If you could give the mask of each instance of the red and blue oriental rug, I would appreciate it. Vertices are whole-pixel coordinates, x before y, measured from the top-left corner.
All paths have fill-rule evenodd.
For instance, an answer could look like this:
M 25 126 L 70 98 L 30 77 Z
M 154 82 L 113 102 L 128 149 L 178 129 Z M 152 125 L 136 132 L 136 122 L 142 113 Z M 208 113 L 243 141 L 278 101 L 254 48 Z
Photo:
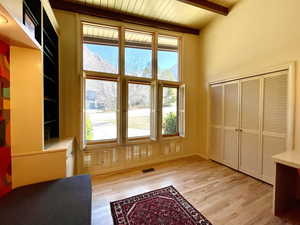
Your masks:
M 173 186 L 163 188 L 114 202 L 111 202 L 111 209 L 114 222 L 115 225 L 213 225 L 208 220 L 185 199 Z

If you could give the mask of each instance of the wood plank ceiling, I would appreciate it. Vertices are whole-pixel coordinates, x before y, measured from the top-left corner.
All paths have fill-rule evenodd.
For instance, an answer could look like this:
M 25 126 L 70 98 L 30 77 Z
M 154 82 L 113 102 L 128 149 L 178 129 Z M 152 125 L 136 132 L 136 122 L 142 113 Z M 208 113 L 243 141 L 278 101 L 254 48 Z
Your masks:
M 91 7 L 95 9 L 112 11 L 113 12 L 136 16 L 161 22 L 178 25 L 184 27 L 191 28 L 199 30 L 219 14 L 203 9 L 194 6 L 181 1 L 175 0 L 51 0 L 51 2 L 56 2 L 54 8 L 58 8 L 59 2 L 64 2 L 80 4 L 82 8 L 82 6 Z M 233 5 L 240 0 L 210 0 L 216 3 L 229 8 L 233 6 Z

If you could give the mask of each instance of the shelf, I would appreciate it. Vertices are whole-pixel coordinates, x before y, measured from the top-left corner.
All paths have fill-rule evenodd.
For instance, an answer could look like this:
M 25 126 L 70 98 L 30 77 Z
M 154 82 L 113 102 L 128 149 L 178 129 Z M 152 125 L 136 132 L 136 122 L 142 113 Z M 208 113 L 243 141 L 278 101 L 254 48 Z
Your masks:
M 47 53 L 48 52 L 44 50 L 44 56 L 47 56 L 47 58 L 52 64 L 53 65 L 55 66 L 56 62 L 55 64 L 54 59 L 52 59 L 52 57 Z
M 51 120 L 49 121 L 45 121 L 44 124 L 45 125 L 51 124 L 57 122 L 56 120 Z
M 48 47 L 49 46 L 44 43 L 44 52 L 46 52 L 51 58 L 51 60 L 52 58 L 54 62 L 54 54 L 56 54 L 52 52 Z
M 44 100 L 52 103 L 56 103 L 58 102 L 54 99 L 48 97 L 44 97 Z
M 45 74 L 44 73 L 44 77 L 48 80 L 55 84 L 58 83 L 52 78 L 50 78 L 52 77 L 47 75 Z
M 69 137 L 71 138 L 59 139 L 51 139 L 46 142 L 45 141 L 45 145 L 44 150 L 47 151 L 51 151 L 59 149 L 69 149 L 69 146 L 72 146 L 74 141 L 74 138 L 73 138 Z M 67 153 L 69 154 L 73 153 L 71 152 Z
M 51 38 L 50 38 L 48 34 L 44 29 L 43 31 L 44 37 L 46 37 L 49 42 L 52 46 L 53 47 L 56 49 L 57 49 L 57 45 L 56 47 L 55 44 Z M 45 40 L 44 41 L 45 43 Z

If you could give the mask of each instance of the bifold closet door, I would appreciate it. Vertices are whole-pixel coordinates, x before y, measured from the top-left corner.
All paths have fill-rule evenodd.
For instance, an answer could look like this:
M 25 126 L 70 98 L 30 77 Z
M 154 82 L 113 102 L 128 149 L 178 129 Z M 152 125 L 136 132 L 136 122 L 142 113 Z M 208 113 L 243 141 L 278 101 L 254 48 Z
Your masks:
M 223 163 L 235 169 L 238 169 L 238 155 L 239 125 L 239 84 L 238 80 L 233 82 L 225 83 L 224 86 L 224 108 L 223 106 L 224 112 L 224 120 L 223 141 Z
M 262 160 L 260 131 L 261 123 L 261 78 L 250 78 L 241 80 L 241 110 L 240 129 L 240 133 L 239 170 L 248 174 L 255 177 L 261 177 Z
M 212 85 L 210 89 L 210 117 L 211 115 L 210 122 L 210 158 L 216 161 L 221 162 L 222 162 L 223 140 L 222 141 L 223 133 L 223 85 Z
M 264 90 L 263 105 L 264 109 L 263 114 L 263 129 L 262 136 L 263 158 L 263 171 L 262 169 L 263 180 L 264 180 L 270 183 L 274 183 L 275 171 L 275 165 L 272 159 L 272 156 L 280 153 L 286 151 L 287 147 L 287 121 L 288 99 L 288 71 L 283 71 L 264 76 Z

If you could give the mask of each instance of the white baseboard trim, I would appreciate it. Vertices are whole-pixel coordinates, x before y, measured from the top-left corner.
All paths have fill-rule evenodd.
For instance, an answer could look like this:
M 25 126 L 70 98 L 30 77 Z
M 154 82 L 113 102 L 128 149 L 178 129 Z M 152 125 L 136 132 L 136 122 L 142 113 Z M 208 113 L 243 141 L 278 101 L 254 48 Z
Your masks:
M 157 159 L 148 161 L 148 162 L 133 163 L 132 165 L 125 165 L 116 167 L 104 168 L 99 169 L 97 168 L 91 168 L 86 171 L 81 171 L 81 173 L 88 173 L 92 175 L 103 175 L 111 173 L 117 173 L 125 170 L 132 169 L 149 165 L 171 161 L 179 159 L 184 158 L 195 156 L 199 156 L 202 158 L 206 159 L 206 158 L 196 153 L 185 153 L 187 154 L 183 154 L 172 156 L 170 156 L 164 159 L 162 158 Z

